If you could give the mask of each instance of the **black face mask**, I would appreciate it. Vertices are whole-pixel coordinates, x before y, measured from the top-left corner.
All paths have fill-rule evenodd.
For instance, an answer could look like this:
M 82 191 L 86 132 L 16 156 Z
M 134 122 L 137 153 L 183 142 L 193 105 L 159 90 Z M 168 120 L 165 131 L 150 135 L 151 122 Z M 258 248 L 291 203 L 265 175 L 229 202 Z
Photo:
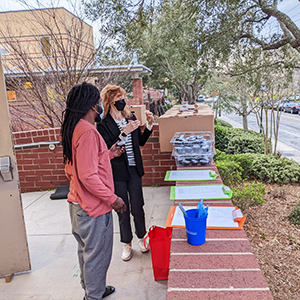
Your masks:
M 97 105 L 97 111 L 94 111 L 98 114 L 97 115 L 95 119 L 95 122 L 99 123 L 101 120 L 101 115 L 103 111 L 102 106 L 98 104 Z
M 114 104 L 114 105 L 118 111 L 123 111 L 125 106 L 126 106 L 126 104 L 125 99 L 123 99 L 116 101 Z

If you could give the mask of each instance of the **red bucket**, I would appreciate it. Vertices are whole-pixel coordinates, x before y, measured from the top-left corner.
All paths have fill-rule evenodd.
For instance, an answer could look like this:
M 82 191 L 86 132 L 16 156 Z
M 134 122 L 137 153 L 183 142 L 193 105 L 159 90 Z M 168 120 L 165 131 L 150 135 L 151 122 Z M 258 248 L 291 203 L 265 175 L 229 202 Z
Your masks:
M 154 277 L 155 281 L 160 280 L 168 280 L 169 271 L 170 251 L 172 232 L 172 228 L 164 228 L 156 226 L 152 226 L 149 230 L 148 234 L 145 238 L 144 243 L 149 236 L 149 246 L 151 249 L 151 254 L 152 262 Z

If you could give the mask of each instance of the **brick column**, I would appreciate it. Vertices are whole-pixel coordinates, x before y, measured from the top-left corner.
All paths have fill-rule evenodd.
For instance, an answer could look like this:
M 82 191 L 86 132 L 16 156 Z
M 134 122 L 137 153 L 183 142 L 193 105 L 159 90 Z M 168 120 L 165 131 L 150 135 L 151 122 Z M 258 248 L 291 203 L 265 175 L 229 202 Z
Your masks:
M 139 104 L 143 104 L 143 88 L 142 79 L 138 78 L 136 79 L 132 79 L 133 96 L 134 99 L 139 99 Z

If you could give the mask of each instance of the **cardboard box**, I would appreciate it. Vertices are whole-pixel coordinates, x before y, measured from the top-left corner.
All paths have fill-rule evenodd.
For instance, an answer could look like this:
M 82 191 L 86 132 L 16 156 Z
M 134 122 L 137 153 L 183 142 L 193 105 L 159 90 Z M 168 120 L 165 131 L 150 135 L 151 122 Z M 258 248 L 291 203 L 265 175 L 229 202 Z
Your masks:
M 146 107 L 145 105 L 131 105 L 131 111 L 141 123 L 140 127 L 141 126 L 142 126 L 146 124 L 146 117 L 145 113 Z
M 189 131 L 211 131 L 214 138 L 214 113 L 208 105 L 198 105 L 196 111 L 189 111 L 179 112 L 180 105 L 176 105 L 176 107 L 171 110 L 171 109 L 165 114 L 159 117 L 159 134 L 160 148 L 161 152 L 172 152 L 173 146 L 170 142 L 173 136 L 176 132 Z

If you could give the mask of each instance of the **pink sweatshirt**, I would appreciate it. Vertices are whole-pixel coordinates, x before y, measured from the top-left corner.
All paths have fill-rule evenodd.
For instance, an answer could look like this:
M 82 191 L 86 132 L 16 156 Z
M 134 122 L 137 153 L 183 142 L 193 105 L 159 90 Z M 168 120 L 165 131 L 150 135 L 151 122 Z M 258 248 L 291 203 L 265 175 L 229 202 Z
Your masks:
M 114 193 L 114 184 L 110 159 L 114 157 L 110 151 L 109 151 L 105 142 L 94 126 L 86 120 L 81 119 L 76 126 L 73 134 L 72 145 L 72 150 L 73 164 L 65 164 L 65 171 L 66 175 L 70 181 L 70 192 L 68 195 L 68 202 L 76 202 L 92 217 L 97 217 L 106 213 L 112 210 L 110 205 L 116 201 L 117 197 Z

